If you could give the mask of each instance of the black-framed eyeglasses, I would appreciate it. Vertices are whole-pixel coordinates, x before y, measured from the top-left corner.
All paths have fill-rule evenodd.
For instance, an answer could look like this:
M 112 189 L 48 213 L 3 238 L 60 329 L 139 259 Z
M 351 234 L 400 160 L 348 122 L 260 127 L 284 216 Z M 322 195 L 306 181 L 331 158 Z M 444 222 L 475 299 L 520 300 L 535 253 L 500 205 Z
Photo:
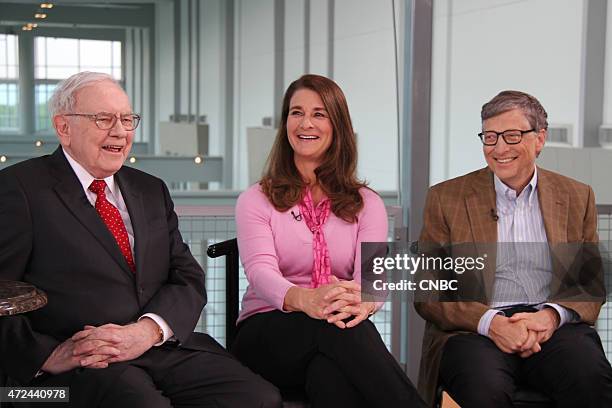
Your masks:
M 64 116 L 75 116 L 86 117 L 94 121 L 97 127 L 102 130 L 108 130 L 114 127 L 118 118 L 116 114 L 105 112 L 95 113 L 97 114 L 73 113 L 64 114 Z M 136 129 L 141 119 L 140 115 L 133 113 L 128 114 L 123 114 L 119 115 L 119 119 L 124 130 L 130 131 Z
M 524 134 L 537 131 L 534 128 L 527 130 L 512 129 L 501 132 L 489 131 L 483 131 L 477 135 L 485 146 L 494 146 L 497 144 L 499 136 L 501 136 L 506 144 L 511 145 L 520 143 Z

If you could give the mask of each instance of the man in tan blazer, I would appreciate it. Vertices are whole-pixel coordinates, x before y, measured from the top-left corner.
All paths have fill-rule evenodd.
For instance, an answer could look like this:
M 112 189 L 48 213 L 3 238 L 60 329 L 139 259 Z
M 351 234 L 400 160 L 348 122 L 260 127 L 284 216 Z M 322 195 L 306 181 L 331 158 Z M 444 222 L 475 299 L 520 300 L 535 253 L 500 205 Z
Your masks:
M 594 194 L 590 186 L 535 166 L 535 161 L 544 146 L 547 132 L 547 114 L 537 98 L 519 91 L 503 91 L 483 106 L 481 114 L 483 151 L 488 167 L 433 186 L 428 193 L 419 245 L 451 245 L 471 243 L 488 243 L 498 250 L 504 241 L 516 246 L 519 241 L 532 248 L 551 248 L 545 257 L 528 257 L 527 264 L 515 261 L 500 262 L 500 254 L 493 251 L 483 278 L 486 296 L 482 299 L 450 302 L 416 302 L 415 309 L 427 321 L 420 370 L 419 389 L 427 401 L 432 405 L 437 385 L 441 384 L 462 407 L 512 407 L 512 395 L 517 384 L 526 384 L 550 396 L 558 407 L 597 407 L 612 406 L 612 369 L 604 354 L 598 334 L 592 327 L 597 319 L 604 297 L 600 268 L 594 285 L 602 291 L 591 297 L 562 297 L 553 289 L 555 272 L 560 270 L 560 259 L 567 256 L 572 243 L 589 245 L 597 253 L 597 217 Z

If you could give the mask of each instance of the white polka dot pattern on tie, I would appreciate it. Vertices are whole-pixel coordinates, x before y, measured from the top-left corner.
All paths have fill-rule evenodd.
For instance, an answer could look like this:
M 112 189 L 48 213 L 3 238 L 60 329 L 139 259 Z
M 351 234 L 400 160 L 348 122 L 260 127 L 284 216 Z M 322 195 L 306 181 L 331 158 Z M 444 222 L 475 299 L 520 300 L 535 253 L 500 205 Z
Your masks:
M 106 197 L 105 189 L 107 185 L 104 180 L 94 180 L 89 187 L 89 190 L 96 194 L 95 208 L 100 216 L 115 239 L 132 272 L 136 270 L 134 261 L 129 242 L 127 230 L 118 209 L 109 202 Z

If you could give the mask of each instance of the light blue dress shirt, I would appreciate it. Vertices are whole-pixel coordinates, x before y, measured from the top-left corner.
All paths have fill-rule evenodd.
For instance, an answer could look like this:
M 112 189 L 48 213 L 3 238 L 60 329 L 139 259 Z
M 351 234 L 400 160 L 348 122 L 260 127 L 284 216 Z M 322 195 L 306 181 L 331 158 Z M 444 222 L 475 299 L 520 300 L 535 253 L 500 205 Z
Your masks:
M 559 326 L 576 320 L 575 312 L 553 303 L 545 303 L 550 293 L 549 288 L 552 277 L 552 264 L 548 248 L 545 228 L 537 194 L 537 167 L 529 183 L 517 197 L 516 191 L 505 185 L 495 174 L 494 181 L 496 194 L 497 220 L 497 235 L 498 239 L 496 261 L 496 269 L 492 299 L 489 304 L 491 308 L 481 317 L 478 327 L 478 334 L 488 336 L 490 324 L 495 315 L 503 313 L 500 309 L 518 305 L 530 305 L 540 310 L 545 307 L 552 307 L 559 313 L 560 319 Z

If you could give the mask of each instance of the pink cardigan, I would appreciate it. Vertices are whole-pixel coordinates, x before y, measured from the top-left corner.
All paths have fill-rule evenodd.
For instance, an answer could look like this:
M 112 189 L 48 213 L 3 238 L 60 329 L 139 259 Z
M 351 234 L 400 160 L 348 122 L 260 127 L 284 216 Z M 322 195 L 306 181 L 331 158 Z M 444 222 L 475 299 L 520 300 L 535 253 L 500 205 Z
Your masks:
M 254 314 L 282 308 L 286 293 L 291 286 L 310 287 L 313 260 L 312 245 L 312 234 L 306 226 L 304 220 L 296 221 L 291 211 L 297 216 L 300 212 L 297 205 L 286 212 L 278 212 L 263 193 L 257 183 L 245 191 L 239 196 L 236 206 L 236 222 L 239 251 L 249 285 L 242 301 L 242 308 L 237 322 L 239 322 Z M 341 280 L 361 280 L 360 249 L 360 242 L 386 242 L 388 230 L 387 214 L 382 200 L 374 191 L 364 188 L 359 191 L 364 199 L 364 207 L 358 215 L 358 223 L 348 223 L 337 217 L 332 213 L 323 228 L 330 255 L 332 273 Z

